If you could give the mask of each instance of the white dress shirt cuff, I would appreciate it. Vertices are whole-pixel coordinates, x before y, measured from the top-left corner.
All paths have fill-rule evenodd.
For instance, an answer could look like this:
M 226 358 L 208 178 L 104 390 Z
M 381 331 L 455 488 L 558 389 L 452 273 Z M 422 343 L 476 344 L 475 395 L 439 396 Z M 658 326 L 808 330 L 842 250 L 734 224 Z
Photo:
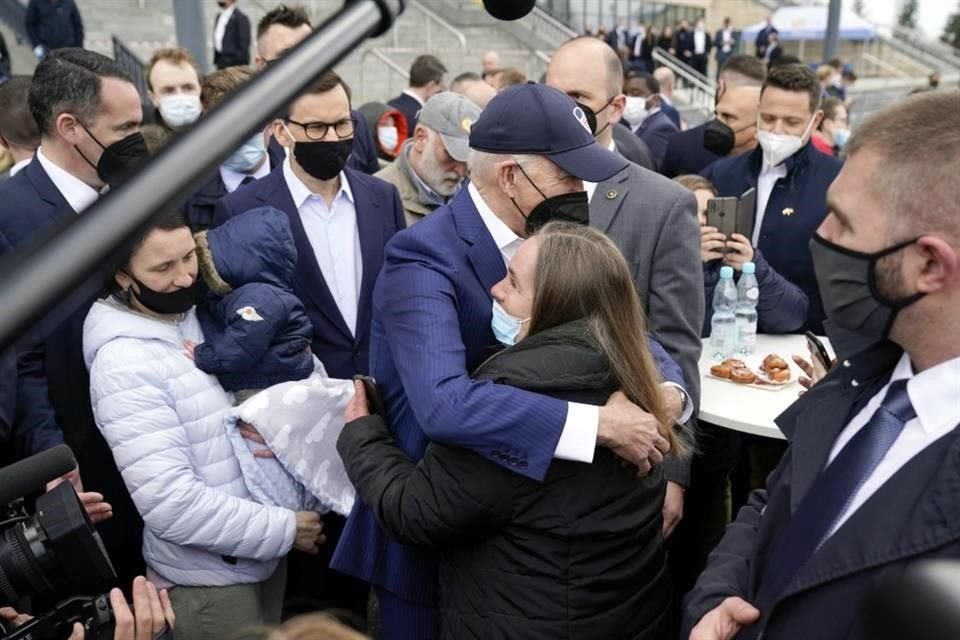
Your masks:
M 599 406 L 589 405 L 570 402 L 568 406 L 567 418 L 555 450 L 554 458 L 558 459 L 578 462 L 593 463 L 599 425 Z
M 662 386 L 675 388 L 679 390 L 683 398 L 683 405 L 681 415 L 676 421 L 679 424 L 684 424 L 693 416 L 693 404 L 690 400 L 689 396 L 683 387 L 673 382 L 665 381 Z

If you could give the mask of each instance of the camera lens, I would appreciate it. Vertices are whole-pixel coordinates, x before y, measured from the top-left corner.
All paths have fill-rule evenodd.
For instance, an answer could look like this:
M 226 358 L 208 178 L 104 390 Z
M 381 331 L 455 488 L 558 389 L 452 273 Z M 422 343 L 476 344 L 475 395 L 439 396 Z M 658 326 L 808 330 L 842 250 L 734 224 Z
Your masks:
M 52 558 L 44 544 L 44 537 L 35 516 L 24 522 L 18 523 L 1 534 L 0 541 L 0 594 L 5 602 L 13 602 L 23 597 L 50 590 L 53 586 L 46 576 L 48 571 L 53 567 Z

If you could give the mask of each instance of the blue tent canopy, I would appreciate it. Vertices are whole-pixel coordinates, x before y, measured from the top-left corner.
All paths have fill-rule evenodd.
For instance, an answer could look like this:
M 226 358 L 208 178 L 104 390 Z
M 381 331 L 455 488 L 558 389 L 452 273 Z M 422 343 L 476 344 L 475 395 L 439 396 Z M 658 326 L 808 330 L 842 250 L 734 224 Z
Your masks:
M 773 15 L 773 26 L 778 30 L 780 41 L 821 40 L 826 38 L 828 10 L 827 6 L 811 6 L 809 7 L 786 7 L 778 9 Z M 875 38 L 877 34 L 876 29 L 871 23 L 851 12 L 842 11 L 840 23 L 840 38 L 846 40 L 869 40 Z M 765 26 L 765 22 L 743 29 L 743 41 L 750 41 L 755 39 L 758 32 Z

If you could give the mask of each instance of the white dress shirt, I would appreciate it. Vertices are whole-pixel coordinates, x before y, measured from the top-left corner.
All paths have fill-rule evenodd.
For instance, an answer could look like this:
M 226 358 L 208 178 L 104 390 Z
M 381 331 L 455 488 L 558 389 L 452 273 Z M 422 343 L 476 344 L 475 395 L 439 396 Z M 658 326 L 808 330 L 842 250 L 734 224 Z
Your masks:
M 271 172 L 269 157 L 265 156 L 261 165 L 254 173 L 250 174 L 242 173 L 221 165 L 219 169 L 220 175 L 223 182 L 228 193 L 234 192 L 242 183 L 245 178 L 251 177 L 255 179 L 259 179 L 264 177 Z
M 917 374 L 913 370 L 909 356 L 904 354 L 895 369 L 890 382 L 908 378 L 907 393 L 918 417 L 906 423 L 902 431 L 879 464 L 859 490 L 830 532 L 831 536 L 873 495 L 893 476 L 914 457 L 942 437 L 955 429 L 960 423 L 960 403 L 956 400 L 960 392 L 960 358 L 955 358 Z M 833 461 L 843 448 L 869 421 L 880 406 L 890 384 L 880 390 L 848 424 L 837 439 L 830 454 L 829 463 Z
M 214 46 L 216 52 L 221 52 L 223 40 L 225 33 L 226 27 L 232 16 L 235 10 L 236 6 L 235 4 L 223 10 L 218 14 L 215 26 L 214 35 Z
M 411 89 L 407 88 L 402 93 L 409 96 L 414 98 L 421 106 L 421 107 L 425 105 L 425 102 L 421 96 Z
M 599 425 L 599 407 L 577 403 L 568 403 L 568 410 L 565 423 L 553 457 L 560 459 L 589 463 L 593 461 Z M 523 240 L 506 225 L 486 204 L 474 184 L 469 183 L 468 192 L 482 219 L 486 228 L 500 251 L 506 266 L 512 258 Z
M 355 336 L 362 271 L 362 261 L 356 217 L 355 201 L 346 174 L 340 173 L 341 186 L 329 208 L 322 196 L 312 193 L 294 173 L 288 157 L 283 164 L 284 178 L 325 281 L 348 328 Z
M 772 191 L 777 181 L 782 178 L 786 177 L 788 171 L 785 162 L 775 167 L 771 166 L 764 160 L 762 164 L 760 175 L 758 176 L 756 210 L 752 241 L 754 247 L 758 246 L 762 224 Z
M 701 29 L 694 30 L 694 53 L 697 55 L 704 55 L 706 52 L 706 35 L 705 31 Z
M 729 28 L 722 31 L 722 42 L 723 44 L 722 49 L 723 53 L 728 53 L 732 51 L 733 33 L 733 28 Z
M 69 173 L 55 164 L 45 156 L 41 146 L 36 153 L 39 162 L 51 181 L 64 198 L 75 213 L 80 213 L 98 200 L 100 194 L 93 188 L 78 178 Z

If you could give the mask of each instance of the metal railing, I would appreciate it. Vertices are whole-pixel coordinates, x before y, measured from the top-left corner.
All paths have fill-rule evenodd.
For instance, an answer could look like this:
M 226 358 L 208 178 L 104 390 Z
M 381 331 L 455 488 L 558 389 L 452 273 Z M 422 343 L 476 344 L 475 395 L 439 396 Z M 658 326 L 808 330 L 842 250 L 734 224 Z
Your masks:
M 520 21 L 522 25 L 551 46 L 557 48 L 569 40 L 578 36 L 577 32 L 539 7 L 535 7 L 531 13 Z
M 135 86 L 140 94 L 142 102 L 146 103 L 148 96 L 148 87 L 144 62 L 121 41 L 114 35 L 112 39 L 113 58 L 131 77 Z
M 652 55 L 654 61 L 672 70 L 677 78 L 677 90 L 686 96 L 688 104 L 708 117 L 712 114 L 715 106 L 716 88 L 713 82 L 661 48 L 657 47 L 653 50 Z
M 466 37 L 462 32 L 417 0 L 409 0 L 407 7 L 407 11 L 414 9 L 423 14 L 427 18 L 425 31 L 426 51 L 434 52 L 432 33 L 432 27 L 435 25 L 451 34 L 459 43 L 462 52 L 465 53 L 467 48 L 467 42 Z M 394 28 L 393 31 L 394 45 L 399 47 L 399 40 L 398 29 Z
M 360 85 L 362 96 L 365 101 L 369 101 L 370 96 L 367 83 L 368 77 L 366 72 L 367 60 L 371 56 L 386 65 L 391 72 L 391 76 L 396 75 L 403 79 L 405 88 L 409 80 L 409 73 L 395 62 L 385 50 L 380 48 L 373 47 L 365 50 L 361 56 L 359 66 Z M 388 86 L 388 91 L 392 92 L 392 81 Z
M 912 76 L 898 67 L 887 62 L 878 57 L 866 52 L 863 52 L 860 57 L 866 64 L 871 65 L 892 76 L 904 78 L 910 77 Z
M 955 70 L 960 71 L 960 54 L 952 47 L 942 42 L 928 38 L 915 29 L 897 25 L 892 28 L 892 36 L 896 39 L 907 44 L 916 49 L 934 57 Z

